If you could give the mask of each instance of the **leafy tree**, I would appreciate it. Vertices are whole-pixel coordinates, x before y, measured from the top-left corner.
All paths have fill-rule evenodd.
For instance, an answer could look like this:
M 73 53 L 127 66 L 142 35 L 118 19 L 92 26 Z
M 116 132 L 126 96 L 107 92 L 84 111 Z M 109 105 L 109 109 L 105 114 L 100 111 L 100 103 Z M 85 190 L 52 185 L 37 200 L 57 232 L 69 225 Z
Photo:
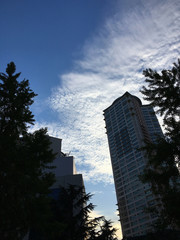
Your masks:
M 175 228 L 180 227 L 180 211 L 179 207 L 180 197 L 180 177 L 179 173 L 180 161 L 180 59 L 177 64 L 176 62 L 171 70 L 162 70 L 160 74 L 150 69 L 146 69 L 143 73 L 146 78 L 145 81 L 148 85 L 146 88 L 144 85 L 140 92 L 144 94 L 144 99 L 149 101 L 151 105 L 157 109 L 156 112 L 160 114 L 163 118 L 163 122 L 165 129 L 165 137 L 157 139 L 157 143 L 148 143 L 144 149 L 149 160 L 142 176 L 140 177 L 143 182 L 147 182 L 151 184 L 153 193 L 157 196 L 160 194 L 161 196 L 162 208 L 156 209 L 156 211 L 159 215 L 158 227 L 166 228 L 168 226 Z
M 45 170 L 48 168 L 48 164 L 52 162 L 55 156 L 50 149 L 50 143 L 46 129 L 41 129 L 32 133 L 28 133 L 28 127 L 34 123 L 34 117 L 30 109 L 30 107 L 36 94 L 30 89 L 28 80 L 17 81 L 21 73 L 15 73 L 16 69 L 15 64 L 12 62 L 7 65 L 6 73 L 0 73 L 0 151 L 1 155 L 0 160 L 0 222 L 0 235 L 2 240 L 8 239 L 18 240 L 24 237 L 32 225 L 36 226 L 40 228 L 45 222 L 50 213 L 50 207 L 48 210 L 49 200 L 48 196 L 49 188 L 53 183 L 55 179 L 53 174 Z

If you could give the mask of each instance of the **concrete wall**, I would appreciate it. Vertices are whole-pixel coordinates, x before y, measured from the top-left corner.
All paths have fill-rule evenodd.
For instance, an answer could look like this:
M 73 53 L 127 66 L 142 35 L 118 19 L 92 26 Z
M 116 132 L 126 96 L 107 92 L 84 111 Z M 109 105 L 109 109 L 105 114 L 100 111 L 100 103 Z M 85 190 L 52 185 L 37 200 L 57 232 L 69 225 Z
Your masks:
M 80 187 L 84 186 L 84 184 L 82 174 L 78 174 L 74 175 L 70 175 L 62 176 L 57 177 L 56 182 L 57 183 L 53 183 L 55 184 L 51 187 L 52 189 L 60 187 L 60 186 L 65 188 L 69 186 L 70 185 L 75 185 Z
M 56 178 L 60 176 L 71 175 L 77 174 L 75 164 L 73 156 L 67 156 L 66 154 L 62 153 L 61 149 L 62 145 L 62 140 L 58 138 L 50 137 L 51 145 L 51 147 L 53 151 L 53 153 L 56 153 L 56 157 L 54 161 L 48 166 L 55 166 L 56 168 L 49 170 L 52 172 L 56 175 Z
M 73 156 L 66 157 L 62 156 L 64 157 L 58 157 L 53 161 L 52 165 L 56 167 L 57 168 L 55 168 L 51 170 L 56 176 L 56 178 L 60 176 L 71 175 L 75 174 L 74 173 L 74 160 Z
M 56 157 L 62 156 L 61 155 L 61 149 L 62 143 L 62 139 L 57 138 L 53 137 L 50 136 L 49 139 L 50 137 L 51 144 L 51 148 L 53 151 L 53 153 L 57 154 Z

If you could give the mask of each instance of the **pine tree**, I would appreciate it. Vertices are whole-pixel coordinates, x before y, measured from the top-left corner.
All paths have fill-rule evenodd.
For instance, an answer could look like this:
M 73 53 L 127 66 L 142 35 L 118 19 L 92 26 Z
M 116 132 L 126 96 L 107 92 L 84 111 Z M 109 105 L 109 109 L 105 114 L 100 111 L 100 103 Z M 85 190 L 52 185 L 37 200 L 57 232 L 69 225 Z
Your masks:
M 41 129 L 33 133 L 28 133 L 28 127 L 34 123 L 34 117 L 30 109 L 30 107 L 36 94 L 30 89 L 28 80 L 18 81 L 20 73 L 15 73 L 16 69 L 15 64 L 12 62 L 7 65 L 6 73 L 0 73 L 0 196 L 0 238 L 3 240 L 9 239 L 18 240 L 23 238 L 26 234 L 31 226 L 34 225 L 40 228 L 44 224 L 46 219 L 50 213 L 49 205 L 48 190 L 54 181 L 54 175 L 44 171 L 53 160 L 55 156 L 50 149 L 50 143 L 46 129 Z
M 60 239 L 74 240 L 78 240 L 87 239 L 90 230 L 92 230 L 92 223 L 90 226 L 89 213 L 94 209 L 94 205 L 91 203 L 87 203 L 89 202 L 92 195 L 89 193 L 85 193 L 84 187 L 80 187 L 75 185 L 70 185 L 66 188 L 62 187 L 60 187 L 59 192 L 59 196 L 58 200 L 53 200 L 52 204 L 55 220 L 62 224 L 64 226 L 64 230 L 60 235 Z
M 117 240 L 116 231 L 117 231 L 112 225 L 112 221 L 110 220 L 106 220 L 104 217 L 103 222 L 100 227 L 101 229 L 99 237 L 96 239 L 101 240 Z
M 94 218 L 90 216 L 91 212 L 93 211 L 95 206 L 91 202 L 89 203 L 92 196 L 93 195 L 89 193 L 85 193 L 84 187 L 80 187 L 75 185 L 70 185 L 66 188 L 62 187 L 59 188 L 59 197 L 56 201 L 55 198 L 52 202 L 52 207 L 54 215 L 54 220 L 62 226 L 58 236 L 54 238 L 48 238 L 46 239 L 57 240 L 59 239 L 74 240 L 117 240 L 116 235 L 116 229 L 112 225 L 111 221 L 106 220 L 104 216 L 96 217 Z
M 145 81 L 148 85 L 147 87 L 143 86 L 141 92 L 145 95 L 144 99 L 149 101 L 151 105 L 157 109 L 156 112 L 160 114 L 163 118 L 163 122 L 165 129 L 165 137 L 158 139 L 157 143 L 148 143 L 144 149 L 149 160 L 142 176 L 140 177 L 143 182 L 147 182 L 151 184 L 153 193 L 157 196 L 160 194 L 162 203 L 162 210 L 158 209 L 155 210 L 159 215 L 158 227 L 166 228 L 168 226 L 175 228 L 180 227 L 180 212 L 179 208 L 180 196 L 180 177 L 179 173 L 180 161 L 180 59 L 177 64 L 176 62 L 171 70 L 162 70 L 161 75 L 151 69 L 146 69 L 143 73 L 146 77 Z
M 101 221 L 105 218 L 102 216 L 100 217 L 99 217 L 92 219 L 94 218 L 89 219 L 88 227 L 89 227 L 88 231 L 88 235 L 87 239 L 90 240 L 96 240 L 100 237 L 101 233 L 100 225 Z

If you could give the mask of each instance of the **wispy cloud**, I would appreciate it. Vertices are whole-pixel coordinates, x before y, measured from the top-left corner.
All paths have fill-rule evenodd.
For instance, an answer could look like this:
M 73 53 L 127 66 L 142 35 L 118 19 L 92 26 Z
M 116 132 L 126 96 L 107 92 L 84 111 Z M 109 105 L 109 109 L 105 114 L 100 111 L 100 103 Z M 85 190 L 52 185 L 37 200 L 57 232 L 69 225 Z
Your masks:
M 105 21 L 103 28 L 99 30 L 99 34 L 95 36 L 87 42 L 83 48 L 83 57 L 77 60 L 75 69 L 68 73 L 60 76 L 61 85 L 52 90 L 52 94 L 49 99 L 49 105 L 59 115 L 60 123 L 44 123 L 48 128 L 51 135 L 59 137 L 63 139 L 63 147 L 64 151 L 71 151 L 71 154 L 75 156 L 78 171 L 83 173 L 86 180 L 97 182 L 97 181 L 107 183 L 112 182 L 112 174 L 108 147 L 103 118 L 103 110 L 107 107 L 118 97 L 126 91 L 140 96 L 139 89 L 143 84 L 142 70 L 149 67 L 158 70 L 165 68 L 171 67 L 173 62 L 177 60 L 180 50 L 180 4 L 179 0 L 143 1 L 139 1 L 139 5 L 120 14 L 120 5 L 115 15 Z

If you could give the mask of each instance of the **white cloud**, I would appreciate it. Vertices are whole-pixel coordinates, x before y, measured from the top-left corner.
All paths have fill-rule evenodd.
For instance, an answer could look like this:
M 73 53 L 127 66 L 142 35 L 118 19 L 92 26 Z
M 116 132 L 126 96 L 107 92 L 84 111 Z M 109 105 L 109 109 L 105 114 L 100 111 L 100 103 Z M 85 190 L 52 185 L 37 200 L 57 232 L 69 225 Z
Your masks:
M 146 1 L 139 1 L 140 4 L 122 14 L 117 10 L 117 13 L 106 21 L 103 29 L 99 30 L 99 35 L 88 41 L 84 47 L 84 57 L 76 61 L 76 69 L 66 74 L 60 76 L 61 82 L 61 86 L 52 90 L 52 94 L 49 100 L 50 107 L 59 114 L 60 123 L 44 123 L 48 128 L 51 135 L 62 138 L 64 151 L 71 151 L 71 154 L 75 156 L 78 171 L 83 173 L 86 180 L 93 182 L 103 182 L 107 183 L 112 181 L 112 173 L 108 149 L 107 139 L 105 133 L 105 124 L 103 120 L 103 110 L 111 104 L 118 97 L 126 91 L 140 96 L 139 89 L 143 83 L 142 69 L 149 67 L 155 69 L 170 68 L 179 55 L 180 37 L 180 3 L 178 0 Z
M 92 195 L 99 194 L 103 194 L 103 192 L 101 191 L 94 191 L 93 190 Z

